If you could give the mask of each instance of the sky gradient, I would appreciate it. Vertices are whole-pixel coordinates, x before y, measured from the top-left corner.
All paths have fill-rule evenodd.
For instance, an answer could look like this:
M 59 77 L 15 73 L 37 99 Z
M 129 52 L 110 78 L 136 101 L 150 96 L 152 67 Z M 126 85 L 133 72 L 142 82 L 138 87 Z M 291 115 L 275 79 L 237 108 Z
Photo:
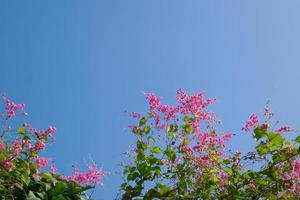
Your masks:
M 240 131 L 246 119 L 254 112 L 261 113 L 265 104 L 269 100 L 278 120 L 298 129 L 300 95 L 298 91 L 300 75 L 300 35 L 299 14 L 300 0 L 285 1 L 267 0 L 237 1 L 233 0 L 219 1 L 210 0 L 196 1 L 171 1 L 117 0 L 105 1 L 54 0 L 50 1 L 0 1 L 0 92 L 7 92 L 8 96 L 17 102 L 24 102 L 29 112 L 28 121 L 36 127 L 46 128 L 51 123 L 58 128 L 56 140 L 46 153 L 54 159 L 59 171 L 70 174 L 72 164 L 85 165 L 91 158 L 105 169 L 114 173 L 105 179 L 105 186 L 96 190 L 95 199 L 112 199 L 116 196 L 121 179 L 118 174 L 123 154 L 133 142 L 133 138 L 126 128 L 130 120 L 123 112 L 125 110 L 142 112 L 147 109 L 142 92 L 154 92 L 169 104 L 175 102 L 176 89 L 183 88 L 189 92 L 204 91 L 207 97 L 214 97 L 218 99 L 218 103 L 210 108 L 222 118 L 220 130 L 231 131 L 237 134 L 231 143 L 232 147 L 244 151 L 250 150 L 253 144 L 250 136 Z

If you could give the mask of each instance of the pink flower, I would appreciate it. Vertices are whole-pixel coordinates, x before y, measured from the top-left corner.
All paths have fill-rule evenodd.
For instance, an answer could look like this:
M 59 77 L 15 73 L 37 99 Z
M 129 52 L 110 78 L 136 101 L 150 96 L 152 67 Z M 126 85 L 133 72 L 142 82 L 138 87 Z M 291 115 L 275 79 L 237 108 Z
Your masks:
M 103 176 L 107 175 L 106 174 L 103 170 L 98 168 L 95 166 L 88 166 L 88 172 L 84 173 L 85 172 L 80 172 L 78 168 L 75 168 L 75 169 L 72 176 L 69 177 L 69 180 L 76 181 L 81 185 L 85 185 L 92 184 L 96 185 L 97 184 L 103 184 L 102 181 Z
M 54 134 L 57 130 L 57 128 L 53 126 L 49 126 L 45 133 L 49 136 L 52 137 L 53 136 L 53 132 Z
M 103 169 L 99 169 L 95 167 L 89 166 L 88 169 L 88 176 L 90 180 L 93 184 L 97 184 L 101 183 L 102 185 L 102 177 L 106 174 L 101 170 Z
M 251 184 L 248 184 L 248 188 L 251 189 L 255 189 L 256 187 L 257 186 L 253 183 L 249 183 Z
M 85 185 L 89 183 L 89 179 L 88 174 L 83 173 L 79 172 L 76 176 L 76 177 L 75 181 L 76 179 L 80 184 Z
M 6 169 L 9 170 L 13 168 L 13 163 L 12 162 L 7 160 L 8 161 L 3 162 L 5 163 L 3 164 Z
M 56 174 L 57 169 L 56 168 L 54 164 L 52 164 L 50 168 L 50 173 L 52 174 Z
M 265 123 L 261 125 L 262 129 L 265 131 L 267 131 L 269 127 L 270 126 L 266 123 Z
M 68 178 L 66 176 L 62 175 L 61 175 L 58 177 L 62 180 L 67 180 Z M 71 179 L 69 179 L 69 180 L 70 180 Z
M 221 170 L 220 173 L 220 185 L 223 186 L 227 183 L 229 177 L 228 173 L 223 170 Z
M 284 126 L 283 126 L 276 130 L 275 131 L 280 133 L 287 132 L 291 130 L 290 126 L 286 125 Z
M 134 118 L 142 118 L 144 116 L 136 112 L 131 112 L 131 116 Z
M 48 158 L 35 157 L 34 159 L 35 159 L 37 166 L 38 169 L 42 168 L 46 166 L 48 164 L 49 160 Z
M 27 142 L 24 140 L 15 140 L 14 142 L 13 140 L 12 147 L 13 147 L 12 152 L 13 157 L 15 157 L 19 156 L 23 149 L 23 145 Z
M 284 192 L 278 192 L 277 195 L 278 198 L 281 198 L 284 194 Z
M 146 98 L 149 102 L 150 108 L 150 112 L 153 113 L 154 113 L 156 109 L 157 109 L 160 104 L 160 100 L 159 98 L 154 95 L 156 94 L 150 93 L 146 93 L 145 96 Z
M 249 120 L 247 120 L 245 126 L 241 129 L 244 131 L 249 131 L 258 127 L 258 116 L 255 114 L 253 114 L 251 115 Z
M 5 104 L 6 116 L 6 120 L 10 119 L 17 116 L 17 111 L 24 110 L 25 108 L 25 104 L 15 104 L 15 103 L 10 101 L 5 95 L 6 94 L 2 95 L 2 98 Z
M 225 140 L 225 142 L 230 140 L 231 139 L 233 134 L 232 133 L 228 133 L 222 136 L 223 140 L 224 142 Z
M 202 175 L 202 172 L 200 171 L 199 170 L 196 174 L 195 179 L 195 183 L 198 184 L 200 183 Z
M 300 160 L 294 160 L 293 165 L 293 172 L 300 176 Z
M 44 150 L 46 145 L 45 144 L 43 141 L 39 140 L 38 140 L 36 144 L 30 149 L 34 151 Z
M 71 181 L 75 181 L 76 179 L 75 175 L 71 175 L 73 176 L 69 176 L 68 179 Z M 65 176 L 64 179 L 65 181 Z
M 4 142 L 1 140 L 0 141 L 0 152 L 3 151 L 5 151 L 6 150 L 6 146 Z

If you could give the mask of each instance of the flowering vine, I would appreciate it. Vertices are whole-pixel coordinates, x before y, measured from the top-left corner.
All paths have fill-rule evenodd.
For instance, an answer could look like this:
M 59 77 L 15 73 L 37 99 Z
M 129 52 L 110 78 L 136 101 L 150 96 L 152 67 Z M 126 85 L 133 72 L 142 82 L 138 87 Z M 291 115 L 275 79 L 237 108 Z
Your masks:
M 145 97 L 149 105 L 149 111 L 146 115 L 134 112 L 130 115 L 137 121 L 136 125 L 129 126 L 136 138 L 135 149 L 128 155 L 131 161 L 124 164 L 124 181 L 121 185 L 123 199 L 187 199 L 300 199 L 300 161 L 299 157 L 300 149 L 300 136 L 295 136 L 292 140 L 283 134 L 292 134 L 289 126 L 283 126 L 273 130 L 270 125 L 270 121 L 274 114 L 266 107 L 263 115 L 265 119 L 262 123 L 257 114 L 252 114 L 245 124 L 242 130 L 246 132 L 252 132 L 253 137 L 257 143 L 255 150 L 244 155 L 239 151 L 234 152 L 226 147 L 226 143 L 233 137 L 234 133 L 220 133 L 216 128 L 220 121 L 215 114 L 209 110 L 208 106 L 216 102 L 216 99 L 208 99 L 200 92 L 189 96 L 184 90 L 178 89 L 175 105 L 167 105 L 162 103 L 162 99 L 158 97 L 153 93 L 146 93 Z
M 55 126 L 49 126 L 46 130 L 33 128 L 32 125 L 25 122 L 17 129 L 13 128 L 13 119 L 18 117 L 27 116 L 25 109 L 25 104 L 17 104 L 11 101 L 7 96 L 3 95 L 3 100 L 5 109 L 3 114 L 1 114 L 2 123 L 0 141 L 0 196 L 5 199 L 24 199 L 28 200 L 51 199 L 63 200 L 66 199 L 89 199 L 87 195 L 86 191 L 93 188 L 98 184 L 102 184 L 102 178 L 107 174 L 103 170 L 95 165 L 89 166 L 87 172 L 81 172 L 77 167 L 71 176 L 67 177 L 57 172 L 53 163 L 48 172 L 46 169 L 50 160 L 48 157 L 41 157 L 40 154 L 42 151 L 46 150 L 48 142 L 54 139 L 54 135 L 57 130 Z

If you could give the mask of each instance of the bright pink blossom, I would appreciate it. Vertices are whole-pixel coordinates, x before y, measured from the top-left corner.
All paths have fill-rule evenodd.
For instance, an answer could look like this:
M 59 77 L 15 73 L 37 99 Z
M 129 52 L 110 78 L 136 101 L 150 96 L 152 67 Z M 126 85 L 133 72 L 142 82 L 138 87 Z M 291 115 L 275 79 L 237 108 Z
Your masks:
M 157 109 L 160 104 L 160 100 L 159 98 L 154 95 L 156 94 L 150 93 L 146 93 L 145 96 L 148 101 L 149 101 L 150 111 L 150 112 L 154 113 L 156 109 Z
M 49 136 L 52 137 L 53 133 L 55 133 L 57 130 L 57 128 L 53 126 L 49 126 L 45 133 Z
M 285 125 L 283 126 L 282 126 L 276 130 L 275 131 L 280 133 L 287 132 L 291 130 L 290 126 L 286 125 Z
M 255 189 L 256 187 L 257 186 L 253 183 L 249 183 L 248 186 L 249 189 Z
M 49 158 L 47 158 L 35 157 L 34 160 L 36 161 L 37 167 L 38 169 L 39 167 L 39 169 L 44 167 L 48 164 L 49 160 Z
M 6 161 L 5 160 L 3 164 L 6 169 L 9 170 L 13 168 L 13 163 L 11 161 L 7 160 Z
M 25 104 L 17 104 L 13 102 L 12 102 L 4 95 L 3 94 L 2 98 L 5 104 L 6 116 L 6 120 L 10 119 L 17 116 L 17 112 L 25 109 Z
M 299 177 L 299 181 L 300 179 L 300 160 L 295 160 L 293 163 L 293 171 L 295 175 L 295 176 Z
M 281 198 L 284 194 L 284 192 L 278 192 L 277 195 L 278 198 Z
M 5 151 L 6 150 L 6 146 L 4 142 L 1 140 L 0 141 L 0 152 L 3 151 Z
M 53 163 L 50 167 L 50 173 L 52 174 L 56 174 L 57 169 L 56 168 L 54 164 Z
M 43 141 L 39 140 L 38 140 L 36 144 L 30 149 L 34 151 L 44 150 L 46 145 L 45 144 Z
M 80 185 L 85 185 L 92 184 L 96 185 L 97 184 L 102 184 L 102 179 L 106 172 L 105 172 L 101 169 L 100 169 L 95 166 L 88 166 L 88 172 L 80 172 L 78 168 L 75 168 L 73 175 L 69 177 L 69 180 L 73 181 L 77 181 Z
M 259 120 L 258 122 L 258 116 L 255 114 L 253 114 L 251 115 L 249 120 L 247 120 L 245 126 L 241 129 L 244 131 L 249 131 L 253 129 L 257 128 Z

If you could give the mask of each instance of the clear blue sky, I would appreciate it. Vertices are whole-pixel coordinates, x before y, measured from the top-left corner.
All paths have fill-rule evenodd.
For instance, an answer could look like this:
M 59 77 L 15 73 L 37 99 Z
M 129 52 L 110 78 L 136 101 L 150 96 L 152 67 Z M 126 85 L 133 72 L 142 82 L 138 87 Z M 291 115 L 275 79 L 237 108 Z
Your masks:
M 48 123 L 58 126 L 57 142 L 51 145 L 47 153 L 54 158 L 61 172 L 70 172 L 72 163 L 77 163 L 81 166 L 91 157 L 100 165 L 113 172 L 121 171 L 118 165 L 123 153 L 134 140 L 126 129 L 129 120 L 123 113 L 124 108 L 133 111 L 145 111 L 145 104 L 142 91 L 152 91 L 163 97 L 170 104 L 174 98 L 177 88 L 183 88 L 190 92 L 205 91 L 207 96 L 219 98 L 219 103 L 211 108 L 218 113 L 223 122 L 222 130 L 232 130 L 239 134 L 231 144 L 245 151 L 253 145 L 249 135 L 240 133 L 240 129 L 250 113 L 261 111 L 266 101 L 270 99 L 272 108 L 277 114 L 278 119 L 299 129 L 299 123 L 300 37 L 300 0 L 284 1 L 268 0 L 236 1 L 232 0 L 216 1 L 212 0 L 194 1 L 166 1 L 121 0 L 101 1 L 54 0 L 50 1 L 0 1 L 0 92 L 6 91 L 12 99 L 18 102 L 25 102 L 29 113 L 28 121 L 37 127 L 47 127 Z M 96 199 L 114 199 L 121 181 L 117 174 L 106 179 L 105 186 L 96 192 Z

